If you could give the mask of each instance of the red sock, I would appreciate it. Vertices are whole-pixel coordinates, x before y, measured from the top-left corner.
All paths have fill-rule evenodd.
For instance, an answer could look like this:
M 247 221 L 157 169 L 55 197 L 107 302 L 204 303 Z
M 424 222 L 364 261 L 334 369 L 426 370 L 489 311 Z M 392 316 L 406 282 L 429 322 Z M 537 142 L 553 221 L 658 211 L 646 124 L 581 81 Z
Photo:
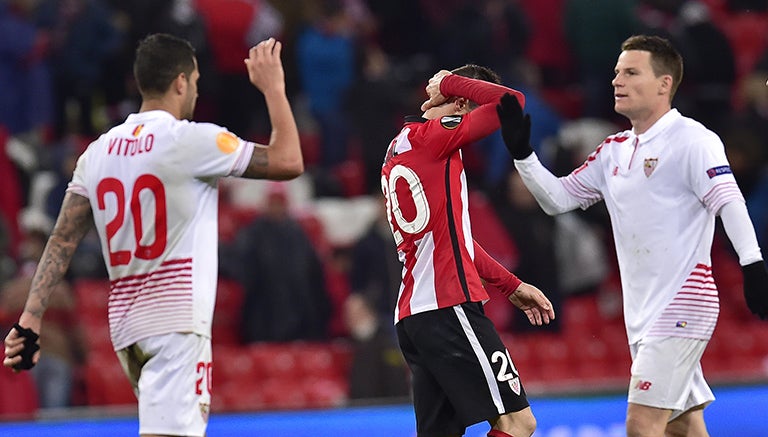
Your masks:
M 504 432 L 500 430 L 493 429 L 492 428 L 487 435 L 487 437 L 515 437 L 511 435 Z

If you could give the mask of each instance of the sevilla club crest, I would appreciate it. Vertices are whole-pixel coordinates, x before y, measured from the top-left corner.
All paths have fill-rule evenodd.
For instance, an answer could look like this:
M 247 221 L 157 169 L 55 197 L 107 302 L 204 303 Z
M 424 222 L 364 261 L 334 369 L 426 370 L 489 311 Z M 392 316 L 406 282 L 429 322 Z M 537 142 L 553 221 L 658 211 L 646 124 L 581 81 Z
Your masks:
M 644 165 L 643 167 L 645 176 L 648 177 L 652 174 L 656 167 L 658 163 L 658 158 L 646 158 L 644 161 Z

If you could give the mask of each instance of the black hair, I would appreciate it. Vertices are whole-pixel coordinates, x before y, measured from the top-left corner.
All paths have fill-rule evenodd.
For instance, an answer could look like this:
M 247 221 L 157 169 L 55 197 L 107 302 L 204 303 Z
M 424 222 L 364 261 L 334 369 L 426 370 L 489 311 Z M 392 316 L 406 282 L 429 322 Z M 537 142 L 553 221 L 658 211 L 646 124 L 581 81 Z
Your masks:
M 143 97 L 156 97 L 165 93 L 173 81 L 179 74 L 184 73 L 189 77 L 196 68 L 194 47 L 188 41 L 169 34 L 158 33 L 147 36 L 138 44 L 133 69 L 135 79 L 139 90 Z

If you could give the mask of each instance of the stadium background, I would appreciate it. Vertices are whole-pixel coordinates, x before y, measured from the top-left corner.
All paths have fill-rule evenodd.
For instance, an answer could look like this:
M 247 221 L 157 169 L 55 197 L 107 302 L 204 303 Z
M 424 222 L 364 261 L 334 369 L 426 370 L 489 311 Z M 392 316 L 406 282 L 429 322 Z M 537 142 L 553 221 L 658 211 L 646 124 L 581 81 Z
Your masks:
M 308 166 L 307 175 L 278 189 L 287 199 L 291 216 L 309 236 L 325 270 L 325 292 L 333 307 L 325 338 L 243 344 L 239 319 L 247 290 L 233 276 L 221 275 L 214 326 L 214 394 L 210 435 L 231 435 L 237 431 L 278 436 L 285 423 L 302 423 L 328 435 L 351 435 L 359 424 L 377 420 L 383 435 L 412 435 L 412 414 L 405 398 L 350 399 L 348 373 L 354 350 L 342 310 L 346 296 L 354 292 L 348 276 L 349 251 L 376 219 L 379 150 L 399 127 L 400 116 L 421 104 L 426 79 L 436 70 L 473 62 L 494 66 L 507 83 L 525 90 L 539 106 L 528 107 L 546 128 L 539 132 L 538 152 L 554 166 L 571 167 L 606 134 L 627 125 L 610 110 L 610 86 L 595 89 L 590 78 L 609 83 L 618 43 L 634 30 L 667 35 L 683 46 L 687 72 L 675 106 L 710 125 L 723 139 L 765 249 L 768 231 L 766 157 L 768 50 L 768 1 L 608 1 L 601 7 L 577 0 L 465 1 L 261 0 L 68 1 L 5 0 L 0 3 L 0 39 L 10 55 L 0 58 L 0 118 L 0 166 L 2 245 L 0 288 L 0 325 L 5 333 L 19 312 L 4 297 L 14 280 L 29 274 L 28 241 L 49 231 L 67 173 L 61 168 L 95 136 L 136 109 L 137 95 L 130 78 L 130 58 L 137 39 L 151 30 L 185 35 L 196 44 L 203 74 L 196 120 L 219 122 L 246 138 L 262 142 L 269 131 L 259 98 L 243 86 L 242 56 L 251 40 L 274 34 L 285 42 L 286 76 Z M 540 423 L 539 436 L 620 436 L 629 361 L 607 222 L 599 210 L 579 217 L 599 247 L 579 256 L 599 261 L 584 268 L 595 272 L 582 287 L 567 287 L 560 280 L 550 292 L 559 299 L 559 326 L 546 331 L 522 330 L 511 306 L 494 296 L 486 309 L 500 330 L 524 379 Z M 41 408 L 32 376 L 0 370 L 0 434 L 95 433 L 104 426 L 115 435 L 135 435 L 135 400 L 112 352 L 106 325 L 107 281 L 94 266 L 99 247 L 83 254 L 81 269 L 70 278 L 76 324 L 84 331 L 84 353 L 73 374 L 74 387 L 69 405 L 63 408 Z M 768 368 L 768 327 L 750 316 L 742 300 L 739 266 L 719 229 L 712 257 L 722 303 L 720 322 L 702 363 L 719 399 L 707 412 L 712 435 L 761 435 L 757 415 L 734 419 L 765 404 Z M 509 165 L 491 141 L 465 154 L 472 189 L 473 228 L 486 249 L 513 271 L 523 263 L 530 248 L 513 234 L 502 213 Z M 224 244 L 235 241 L 241 228 L 261 214 L 275 186 L 253 182 L 229 181 L 222 185 L 221 239 Z M 331 69 L 310 68 L 297 48 L 307 27 L 336 33 L 352 56 L 336 58 Z M 606 18 L 597 13 L 602 7 L 624 26 L 624 34 L 604 37 L 610 56 L 600 59 L 598 39 L 582 42 L 568 36 L 578 24 Z M 323 108 L 315 84 L 341 87 L 335 107 Z M 77 48 L 92 47 L 98 31 L 112 43 L 101 52 L 80 53 Z M 327 141 L 341 131 L 346 139 L 340 151 Z M 334 48 L 309 45 L 310 55 Z M 551 264 L 532 274 L 551 275 Z M 348 74 L 348 81 L 338 84 L 332 78 Z

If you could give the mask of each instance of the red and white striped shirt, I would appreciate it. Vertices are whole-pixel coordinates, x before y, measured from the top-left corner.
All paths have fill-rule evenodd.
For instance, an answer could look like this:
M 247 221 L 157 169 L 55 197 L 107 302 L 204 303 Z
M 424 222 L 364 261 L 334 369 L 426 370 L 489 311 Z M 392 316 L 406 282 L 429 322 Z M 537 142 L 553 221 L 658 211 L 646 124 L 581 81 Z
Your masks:
M 646 132 L 638 136 L 630 130 L 608 137 L 587 159 L 584 164 L 560 180 L 565 190 L 585 208 L 604 198 L 611 218 L 621 279 L 624 304 L 624 315 L 629 342 L 634 343 L 647 335 L 709 339 L 714 329 L 719 311 L 718 292 L 712 277 L 710 256 L 715 226 L 715 216 L 727 202 L 744 200 L 730 169 L 723 145 L 718 136 L 697 122 L 672 109 L 660 119 Z
M 247 166 L 254 146 L 214 124 L 180 121 L 164 110 L 130 114 L 124 123 L 112 129 L 92 143 L 79 159 L 68 191 L 89 198 L 111 284 L 109 303 L 109 321 L 113 347 L 119 350 L 147 337 L 174 332 L 191 332 L 210 337 L 216 291 L 218 260 L 218 178 L 230 175 L 241 175 Z
M 521 93 L 499 85 L 449 74 L 441 83 L 441 93 L 445 96 L 463 96 L 481 105 L 466 115 L 447 116 L 429 121 L 420 117 L 409 117 L 400 133 L 390 143 L 382 170 L 382 189 L 387 201 L 387 213 L 400 258 L 404 265 L 394 322 L 413 314 L 468 302 L 481 302 L 489 299 L 480 277 L 506 291 L 515 290 L 521 282 L 477 246 L 472 237 L 468 207 L 467 182 L 460 149 L 488 135 L 500 127 L 495 107 L 504 93 L 512 93 L 524 105 L 524 97 Z

